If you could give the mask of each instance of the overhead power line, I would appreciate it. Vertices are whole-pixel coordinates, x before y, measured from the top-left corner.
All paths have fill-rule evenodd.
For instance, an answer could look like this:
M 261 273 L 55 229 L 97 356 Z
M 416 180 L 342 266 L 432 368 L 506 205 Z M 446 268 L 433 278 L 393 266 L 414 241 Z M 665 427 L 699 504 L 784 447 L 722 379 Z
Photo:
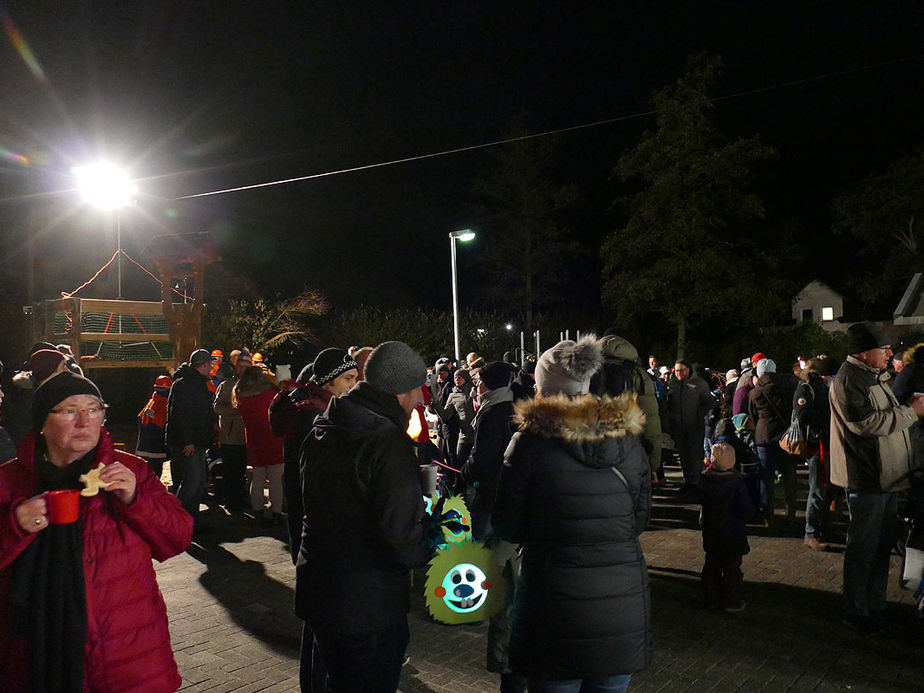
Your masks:
M 435 152 L 318 173 L 193 194 L 175 198 L 177 200 L 192 199 L 270 187 L 368 170 L 462 153 L 544 137 L 617 123 L 654 115 L 654 109 L 627 115 L 551 130 Z M 844 70 L 825 73 L 712 98 L 713 103 L 759 94 L 877 69 L 916 60 L 924 57 L 924 53 Z

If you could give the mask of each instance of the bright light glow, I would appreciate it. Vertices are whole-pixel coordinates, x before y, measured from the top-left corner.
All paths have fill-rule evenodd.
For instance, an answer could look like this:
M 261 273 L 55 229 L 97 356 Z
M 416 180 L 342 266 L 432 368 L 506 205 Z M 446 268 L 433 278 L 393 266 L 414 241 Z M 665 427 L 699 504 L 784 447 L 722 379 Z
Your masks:
M 462 242 L 467 242 L 473 240 L 475 237 L 475 232 L 470 229 L 463 229 L 461 230 L 454 231 L 449 234 L 451 238 L 455 239 Z
M 822 321 L 830 321 L 834 319 L 833 311 L 833 307 L 822 307 Z
M 78 187 L 85 200 L 95 206 L 105 209 L 114 209 L 128 204 L 137 192 L 137 187 L 128 177 L 124 171 L 108 163 L 99 163 L 89 166 L 75 167 L 71 170 L 77 181 Z
M 508 331 L 512 331 L 513 330 L 513 326 L 511 323 L 507 323 L 504 328 Z

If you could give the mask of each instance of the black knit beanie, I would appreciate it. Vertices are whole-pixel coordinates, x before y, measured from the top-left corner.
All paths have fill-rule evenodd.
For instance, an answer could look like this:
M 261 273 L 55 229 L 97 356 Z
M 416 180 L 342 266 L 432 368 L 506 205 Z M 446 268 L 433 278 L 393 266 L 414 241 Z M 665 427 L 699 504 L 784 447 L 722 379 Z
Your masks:
M 76 375 L 69 371 L 65 371 L 53 377 L 44 383 L 35 391 L 31 411 L 33 429 L 37 432 L 41 431 L 48 415 L 59 403 L 71 396 L 78 395 L 90 395 L 97 398 L 102 402 L 103 398 L 97 386 L 87 378 Z
M 501 362 L 494 361 L 486 364 L 477 370 L 482 383 L 490 390 L 495 390 L 509 385 L 511 380 L 511 371 L 507 365 Z
M 348 355 L 346 351 L 336 348 L 329 348 L 321 351 L 317 356 L 313 364 L 313 379 L 319 385 L 323 385 L 330 382 L 347 371 L 354 369 L 358 370 L 358 366 L 355 360 Z

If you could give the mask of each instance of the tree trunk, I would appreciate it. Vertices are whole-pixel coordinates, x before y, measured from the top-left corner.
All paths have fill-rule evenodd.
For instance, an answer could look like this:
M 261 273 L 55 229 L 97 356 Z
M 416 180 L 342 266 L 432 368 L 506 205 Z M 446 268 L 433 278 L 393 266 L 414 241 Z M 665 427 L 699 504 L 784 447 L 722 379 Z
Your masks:
M 686 324 L 685 317 L 681 315 L 677 320 L 677 360 L 679 361 L 685 357 L 686 343 L 687 339 L 686 334 Z

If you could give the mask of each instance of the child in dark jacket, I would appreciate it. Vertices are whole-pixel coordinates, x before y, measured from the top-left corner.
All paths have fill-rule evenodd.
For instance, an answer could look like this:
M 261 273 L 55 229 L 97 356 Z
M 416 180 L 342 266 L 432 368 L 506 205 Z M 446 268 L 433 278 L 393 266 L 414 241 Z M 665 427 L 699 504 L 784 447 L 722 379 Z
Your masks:
M 715 443 L 711 455 L 711 466 L 701 475 L 700 494 L 702 507 L 701 519 L 705 560 L 701 575 L 704 593 L 708 606 L 715 608 L 723 608 L 731 614 L 744 610 L 743 589 L 742 557 L 749 552 L 745 522 L 755 511 L 751 497 L 739 472 L 735 470 L 735 450 L 727 443 Z
M 138 421 L 139 431 L 135 454 L 146 461 L 154 474 L 159 478 L 162 474 L 164 463 L 167 457 L 167 450 L 165 442 L 165 425 L 169 392 L 173 381 L 170 376 L 162 375 L 155 379 L 154 388 L 151 398 L 138 415 Z

